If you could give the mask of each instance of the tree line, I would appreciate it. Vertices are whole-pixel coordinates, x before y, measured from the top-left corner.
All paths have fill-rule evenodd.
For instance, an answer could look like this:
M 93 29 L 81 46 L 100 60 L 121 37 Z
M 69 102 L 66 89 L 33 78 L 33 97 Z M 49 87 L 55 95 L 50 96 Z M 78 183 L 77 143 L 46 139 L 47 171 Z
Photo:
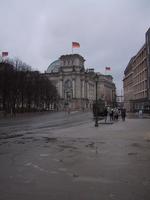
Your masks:
M 49 110 L 52 105 L 56 105 L 57 102 L 59 97 L 56 88 L 52 85 L 51 81 L 38 71 L 33 71 L 31 67 L 21 61 L 17 59 L 18 60 L 9 60 L 0 62 L 0 110 L 5 112 L 6 113 L 27 112 L 36 111 Z

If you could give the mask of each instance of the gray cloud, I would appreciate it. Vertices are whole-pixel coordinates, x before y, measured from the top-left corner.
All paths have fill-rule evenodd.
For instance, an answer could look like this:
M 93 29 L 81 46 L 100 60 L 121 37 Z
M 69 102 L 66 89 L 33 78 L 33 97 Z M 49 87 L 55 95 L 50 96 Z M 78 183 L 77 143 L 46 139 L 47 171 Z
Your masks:
M 120 90 L 122 86 L 123 72 L 129 60 L 138 50 L 143 45 L 145 38 L 145 32 L 149 27 L 150 11 L 150 0 L 100 0 L 58 0 L 25 0 L 0 0 L 0 25 L 1 29 L 0 34 L 0 50 L 3 51 L 5 50 L 9 52 L 10 57 L 18 57 L 40 71 L 44 71 L 53 60 L 57 59 L 62 54 L 67 54 L 71 53 L 71 45 L 72 41 L 80 42 L 81 48 L 73 50 L 75 53 L 79 53 L 86 58 L 85 67 L 93 67 L 102 73 L 105 71 L 105 66 L 109 66 L 112 68 L 111 72 L 118 88 Z

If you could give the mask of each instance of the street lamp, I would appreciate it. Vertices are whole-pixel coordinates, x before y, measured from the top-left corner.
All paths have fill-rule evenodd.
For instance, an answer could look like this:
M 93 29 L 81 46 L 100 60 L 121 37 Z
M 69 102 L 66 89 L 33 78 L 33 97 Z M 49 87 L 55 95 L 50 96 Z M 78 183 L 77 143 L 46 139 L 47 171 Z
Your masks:
M 96 103 L 95 101 L 96 105 L 96 107 L 95 105 L 96 109 L 95 112 L 96 110 L 95 121 L 95 127 L 98 127 L 98 108 L 97 95 L 97 90 L 98 80 L 99 78 L 97 73 L 95 76 L 96 90 Z

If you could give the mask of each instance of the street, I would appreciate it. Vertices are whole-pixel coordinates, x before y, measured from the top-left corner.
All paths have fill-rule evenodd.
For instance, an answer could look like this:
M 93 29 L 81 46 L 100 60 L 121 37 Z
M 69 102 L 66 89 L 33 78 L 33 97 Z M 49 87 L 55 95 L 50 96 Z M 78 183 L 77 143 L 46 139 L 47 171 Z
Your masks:
M 69 114 L 62 112 L 57 113 L 47 113 L 28 115 L 18 117 L 0 119 L 0 200 L 29 200 L 33 199 L 40 200 L 96 200 L 150 200 L 150 119 L 127 118 L 125 122 L 120 119 L 112 124 L 107 124 L 101 123 L 95 128 L 92 113 L 88 112 L 73 112 Z

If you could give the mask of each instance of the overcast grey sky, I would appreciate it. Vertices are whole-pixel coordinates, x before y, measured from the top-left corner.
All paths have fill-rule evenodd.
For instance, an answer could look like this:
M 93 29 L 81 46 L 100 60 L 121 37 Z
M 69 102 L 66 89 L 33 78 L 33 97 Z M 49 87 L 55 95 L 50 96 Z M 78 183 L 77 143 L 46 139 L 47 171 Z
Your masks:
M 44 72 L 50 63 L 57 59 L 63 54 L 70 54 L 72 41 L 79 42 L 82 48 L 78 49 L 74 49 L 74 53 L 79 53 L 86 59 L 85 66 L 87 68 L 95 68 L 95 71 L 105 73 L 105 66 L 112 67 L 110 72 L 113 76 L 119 93 L 122 86 L 123 72 L 130 59 L 141 47 L 145 41 L 145 33 L 150 25 L 150 0 L 0 0 L 0 51 L 8 51 L 11 58 L 19 58 L 39 71 Z

